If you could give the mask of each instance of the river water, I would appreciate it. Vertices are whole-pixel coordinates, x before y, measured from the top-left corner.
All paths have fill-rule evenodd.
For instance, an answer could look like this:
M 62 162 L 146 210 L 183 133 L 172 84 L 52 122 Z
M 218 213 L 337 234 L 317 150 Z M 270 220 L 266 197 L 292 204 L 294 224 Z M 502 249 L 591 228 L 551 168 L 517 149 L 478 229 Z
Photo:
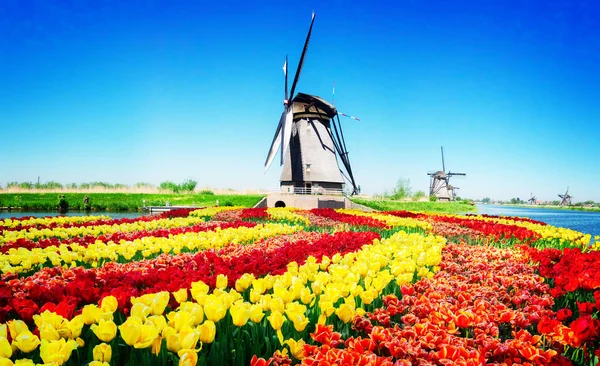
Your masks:
M 525 217 L 544 222 L 553 226 L 569 228 L 581 232 L 593 235 L 600 235 L 600 212 L 588 212 L 550 209 L 544 208 L 532 208 L 513 206 L 489 205 L 477 205 L 478 210 L 477 213 L 481 214 Z M 0 211 L 0 220 L 13 217 L 34 216 L 38 217 L 49 216 L 57 216 L 58 212 L 38 212 Z M 114 218 L 134 218 L 149 214 L 144 212 L 91 212 L 87 214 L 98 216 L 102 215 Z M 85 212 L 69 211 L 65 216 L 78 216 L 85 215 Z
M 568 228 L 574 230 L 584 233 L 594 235 L 600 235 L 600 212 L 591 212 L 564 210 L 560 209 L 535 208 L 512 206 L 490 205 L 477 205 L 478 210 L 478 214 L 513 216 L 525 217 L 544 222 L 553 226 Z

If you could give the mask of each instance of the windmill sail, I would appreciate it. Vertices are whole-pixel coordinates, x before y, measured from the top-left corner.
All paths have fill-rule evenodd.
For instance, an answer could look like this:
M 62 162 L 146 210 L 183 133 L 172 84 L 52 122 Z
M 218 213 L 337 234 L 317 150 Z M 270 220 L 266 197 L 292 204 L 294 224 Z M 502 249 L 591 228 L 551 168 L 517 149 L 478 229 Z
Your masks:
M 284 125 L 285 115 L 285 110 L 282 114 L 277 128 L 268 154 L 265 163 L 265 174 L 270 166 L 281 143 L 282 131 L 282 126 Z
M 285 113 L 285 119 L 283 124 L 282 137 L 281 156 L 281 160 L 280 165 L 283 165 L 285 155 L 287 152 L 289 145 L 292 132 L 293 112 L 289 107 Z

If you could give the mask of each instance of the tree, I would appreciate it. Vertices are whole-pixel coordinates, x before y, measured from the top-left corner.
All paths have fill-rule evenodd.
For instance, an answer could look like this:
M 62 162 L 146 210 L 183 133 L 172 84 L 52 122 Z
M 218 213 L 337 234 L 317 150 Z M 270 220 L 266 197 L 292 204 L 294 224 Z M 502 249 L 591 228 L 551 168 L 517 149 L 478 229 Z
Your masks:
M 400 200 L 411 196 L 411 192 L 412 190 L 410 184 L 410 179 L 406 179 L 400 178 L 397 182 L 395 187 L 390 198 L 393 200 Z
M 491 201 L 492 200 L 488 197 L 486 197 L 482 199 L 482 202 L 486 204 L 489 204 Z

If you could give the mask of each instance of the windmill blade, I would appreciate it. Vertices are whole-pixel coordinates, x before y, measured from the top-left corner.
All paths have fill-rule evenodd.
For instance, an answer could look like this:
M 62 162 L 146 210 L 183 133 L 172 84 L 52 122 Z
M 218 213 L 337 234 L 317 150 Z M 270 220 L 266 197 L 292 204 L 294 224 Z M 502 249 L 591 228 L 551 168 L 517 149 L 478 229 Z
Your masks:
M 356 117 L 349 115 L 348 115 L 344 113 L 338 113 L 341 115 L 345 117 L 347 117 L 353 119 L 357 121 L 360 121 L 360 119 Z
M 342 128 L 339 118 L 339 115 L 336 114 L 331 120 L 331 125 L 333 128 L 333 134 L 330 128 L 328 132 L 334 144 L 334 146 L 347 173 L 347 178 L 352 186 L 352 195 L 356 194 L 358 193 L 358 189 L 352 170 L 347 150 L 345 146 Z
M 292 127 L 293 117 L 293 112 L 292 108 L 287 108 L 284 112 L 285 118 L 282 116 L 284 119 L 282 125 L 282 129 L 281 152 L 281 158 L 280 165 L 283 165 L 285 155 L 288 149 L 291 138 Z
M 302 69 L 310 38 L 315 18 L 315 14 L 313 11 L 311 23 L 303 49 L 298 65 L 290 93 L 290 99 L 293 99 L 296 86 Z
M 446 172 L 445 171 L 445 166 L 444 157 L 443 146 L 441 146 L 441 150 L 442 162 L 443 167 L 442 171 Z
M 265 163 L 265 173 L 267 172 L 274 158 L 278 148 L 280 147 L 282 134 L 282 127 L 284 123 L 285 115 L 285 109 L 282 114 L 278 125 L 268 154 Z
M 285 77 L 285 92 L 284 103 L 287 103 L 288 99 L 288 56 L 286 55 L 285 63 L 284 64 L 283 69 Z

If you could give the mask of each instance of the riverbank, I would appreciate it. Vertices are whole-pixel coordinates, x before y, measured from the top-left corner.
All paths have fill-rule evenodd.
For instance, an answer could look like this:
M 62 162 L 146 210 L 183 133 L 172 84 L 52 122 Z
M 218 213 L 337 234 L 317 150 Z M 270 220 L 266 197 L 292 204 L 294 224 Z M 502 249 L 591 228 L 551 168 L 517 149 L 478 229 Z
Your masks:
M 164 206 L 168 203 L 174 206 L 195 206 L 200 207 L 215 206 L 218 200 L 220 206 L 231 206 L 252 207 L 261 200 L 264 195 L 244 195 L 198 194 L 194 193 L 182 194 L 124 193 L 54 193 L 0 193 L 0 207 L 4 209 L 32 211 L 56 211 L 60 194 L 64 195 L 70 210 L 84 210 L 84 196 L 89 196 L 89 204 L 92 211 L 141 211 L 144 206 Z
M 431 202 L 427 201 L 423 202 L 386 200 L 362 199 L 355 198 L 357 199 L 352 199 L 353 202 L 378 210 L 387 211 L 395 211 L 399 210 L 421 212 L 455 213 L 475 212 L 477 211 L 477 207 L 473 205 L 456 202 Z
M 511 204 L 498 204 L 498 206 L 516 207 L 536 209 L 546 209 L 561 210 L 565 210 L 585 212 L 600 212 L 600 207 L 592 207 L 572 206 L 568 206 L 546 205 L 533 205 Z

